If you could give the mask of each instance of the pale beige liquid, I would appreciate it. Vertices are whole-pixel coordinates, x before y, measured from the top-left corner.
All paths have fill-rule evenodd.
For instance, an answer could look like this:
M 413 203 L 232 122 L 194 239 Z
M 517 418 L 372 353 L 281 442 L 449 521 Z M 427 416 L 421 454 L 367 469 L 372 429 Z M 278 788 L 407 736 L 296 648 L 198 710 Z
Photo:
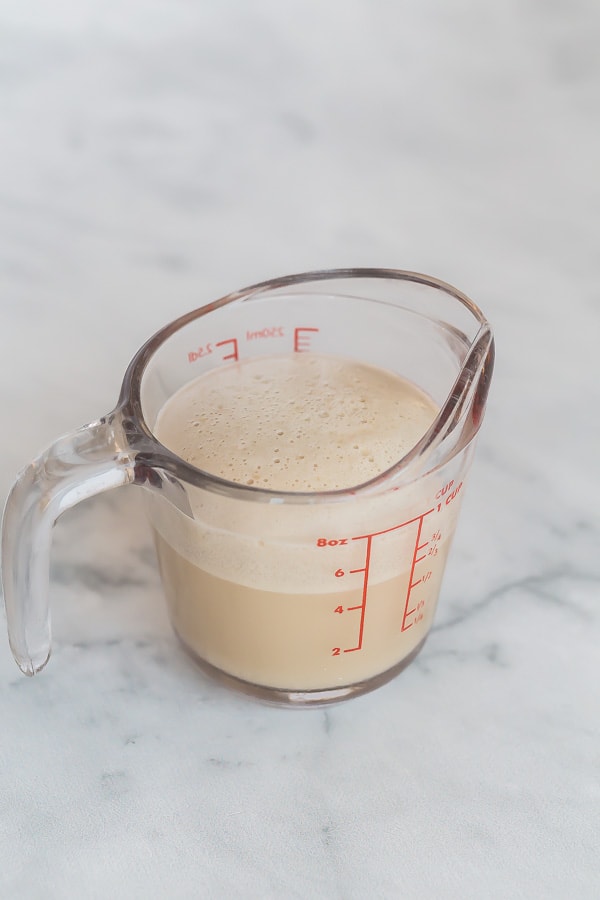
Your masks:
M 291 691 L 326 690 L 365 681 L 396 666 L 422 642 L 431 624 L 448 544 L 438 540 L 434 564 L 428 565 L 428 577 L 407 596 L 415 543 L 434 533 L 432 517 L 372 539 L 369 544 L 369 577 L 366 591 L 364 570 L 368 542 L 361 534 L 395 526 L 426 509 L 428 486 L 409 492 L 409 511 L 401 507 L 401 495 L 367 501 L 356 522 L 345 504 L 311 507 L 260 507 L 265 525 L 262 535 L 260 518 L 252 523 L 258 504 L 213 497 L 198 501 L 195 521 L 159 509 L 152 515 L 160 566 L 174 626 L 182 641 L 198 658 L 229 675 L 249 683 Z M 162 408 L 155 429 L 160 440 L 193 465 L 230 480 L 276 490 L 315 491 L 350 487 L 376 476 L 403 457 L 425 433 L 439 411 L 432 401 L 414 385 L 389 372 L 332 357 L 308 353 L 250 360 L 211 371 L 185 386 Z M 343 543 L 338 547 L 321 544 L 330 537 Z
M 180 555 L 158 534 L 156 542 L 161 573 L 169 594 L 171 614 L 177 633 L 195 656 L 214 667 L 246 682 L 292 691 L 325 689 L 362 682 L 395 666 L 421 643 L 430 627 L 443 568 L 442 559 L 437 562 L 436 575 L 428 584 L 426 594 L 428 601 L 426 614 L 417 625 L 402 631 L 409 572 L 405 571 L 387 581 L 369 583 L 362 647 L 358 648 L 362 599 L 363 589 L 318 593 L 284 593 L 257 589 L 211 575 Z

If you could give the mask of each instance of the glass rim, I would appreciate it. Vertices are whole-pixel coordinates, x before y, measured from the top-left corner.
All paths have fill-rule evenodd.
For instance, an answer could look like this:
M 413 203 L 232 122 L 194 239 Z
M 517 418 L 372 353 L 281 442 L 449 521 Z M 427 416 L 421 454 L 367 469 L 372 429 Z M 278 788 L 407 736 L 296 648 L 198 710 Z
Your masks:
M 119 400 L 114 414 L 121 418 L 136 458 L 150 468 L 160 469 L 188 484 L 239 499 L 270 503 L 303 504 L 343 501 L 364 494 L 378 492 L 395 476 L 406 470 L 428 450 L 439 443 L 450 430 L 460 408 L 464 407 L 465 389 L 488 359 L 493 367 L 494 342 L 490 324 L 478 306 L 465 294 L 450 284 L 432 276 L 401 269 L 355 267 L 316 270 L 265 280 L 230 293 L 178 317 L 156 331 L 140 348 L 129 363 L 123 379 Z M 470 346 L 457 378 L 431 427 L 410 451 L 385 470 L 369 480 L 347 488 L 319 491 L 281 491 L 227 480 L 191 464 L 160 442 L 146 421 L 142 407 L 141 392 L 143 378 L 148 364 L 168 339 L 194 321 L 230 303 L 289 286 L 343 279 L 375 279 L 412 282 L 436 289 L 458 301 L 470 312 L 480 327 Z

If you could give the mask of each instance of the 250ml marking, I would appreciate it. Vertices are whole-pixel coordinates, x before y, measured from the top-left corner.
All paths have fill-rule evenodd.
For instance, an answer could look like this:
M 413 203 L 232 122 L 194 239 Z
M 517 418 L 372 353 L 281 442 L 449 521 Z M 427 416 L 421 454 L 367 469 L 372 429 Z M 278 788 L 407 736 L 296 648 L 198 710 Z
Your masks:
M 238 338 L 229 338 L 215 343 L 208 342 L 187 352 L 188 363 L 193 363 L 208 356 L 218 354 L 219 349 L 230 346 L 230 352 L 221 354 L 221 361 L 239 361 L 240 355 Z M 293 329 L 292 336 L 292 348 L 294 352 L 305 352 L 311 350 L 312 336 L 320 331 L 318 327 L 304 327 L 298 326 Z M 243 338 L 246 342 L 278 339 L 286 337 L 286 330 L 284 326 L 266 326 L 256 330 L 247 330 Z

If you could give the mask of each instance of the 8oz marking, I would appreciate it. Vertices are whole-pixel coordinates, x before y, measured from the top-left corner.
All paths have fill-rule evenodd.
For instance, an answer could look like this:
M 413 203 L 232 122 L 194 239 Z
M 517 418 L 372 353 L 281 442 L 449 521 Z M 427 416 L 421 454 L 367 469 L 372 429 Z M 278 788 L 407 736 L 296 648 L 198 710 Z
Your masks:
M 332 547 L 344 545 L 348 544 L 348 538 L 339 539 L 335 539 L 319 538 L 316 542 L 317 547 Z

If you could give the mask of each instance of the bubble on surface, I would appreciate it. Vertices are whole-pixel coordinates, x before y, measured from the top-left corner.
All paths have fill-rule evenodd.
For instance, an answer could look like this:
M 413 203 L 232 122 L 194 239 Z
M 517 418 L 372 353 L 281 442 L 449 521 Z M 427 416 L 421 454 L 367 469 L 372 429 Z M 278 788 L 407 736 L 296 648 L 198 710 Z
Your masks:
M 155 430 L 161 442 L 195 466 L 215 475 L 246 485 L 267 487 L 275 490 L 316 491 L 351 487 L 373 478 L 400 460 L 418 441 L 434 421 L 438 408 L 420 389 L 391 372 L 341 358 L 310 353 L 298 353 L 272 357 L 259 357 L 217 368 L 183 386 L 167 403 L 159 415 Z

